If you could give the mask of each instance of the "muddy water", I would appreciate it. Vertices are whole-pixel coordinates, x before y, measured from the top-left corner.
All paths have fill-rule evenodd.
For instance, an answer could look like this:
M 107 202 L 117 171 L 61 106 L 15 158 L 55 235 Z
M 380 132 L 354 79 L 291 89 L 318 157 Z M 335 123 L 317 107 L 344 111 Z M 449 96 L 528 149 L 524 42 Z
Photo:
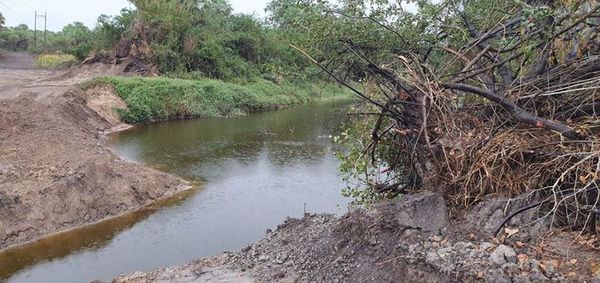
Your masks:
M 168 201 L 159 208 L 126 216 L 120 219 L 50 238 L 35 244 L 0 254 L 0 278 L 7 278 L 11 282 L 88 282 L 95 279 L 108 280 L 119 274 L 184 263 L 200 257 L 209 256 L 228 250 L 236 250 L 264 236 L 265 230 L 276 226 L 288 216 L 299 217 L 305 212 L 325 212 L 342 214 L 346 210 L 348 200 L 340 196 L 340 191 L 345 185 L 338 174 L 338 160 L 334 157 L 328 136 L 336 133 L 345 119 L 344 110 L 347 103 L 330 102 L 303 106 L 287 110 L 255 114 L 246 117 L 205 119 L 161 123 L 142 126 L 130 131 L 112 136 L 110 144 L 124 158 L 151 166 L 199 183 L 201 188 L 189 196 Z

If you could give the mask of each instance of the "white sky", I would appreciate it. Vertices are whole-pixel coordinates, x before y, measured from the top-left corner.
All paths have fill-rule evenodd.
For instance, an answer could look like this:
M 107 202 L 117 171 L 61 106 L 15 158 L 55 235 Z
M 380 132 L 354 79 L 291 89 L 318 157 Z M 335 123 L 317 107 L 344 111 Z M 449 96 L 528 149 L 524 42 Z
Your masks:
M 130 5 L 127 0 L 0 0 L 0 11 L 6 19 L 6 26 L 15 26 L 24 23 L 33 29 L 35 10 L 39 13 L 48 12 L 48 30 L 55 31 L 59 31 L 66 25 L 75 21 L 80 21 L 90 27 L 93 27 L 99 15 L 103 14 L 110 15 L 114 15 L 119 13 L 121 9 Z M 264 15 L 264 10 L 269 0 L 229 0 L 236 13 L 254 14 L 259 17 Z M 38 18 L 38 29 L 43 29 L 43 18 Z

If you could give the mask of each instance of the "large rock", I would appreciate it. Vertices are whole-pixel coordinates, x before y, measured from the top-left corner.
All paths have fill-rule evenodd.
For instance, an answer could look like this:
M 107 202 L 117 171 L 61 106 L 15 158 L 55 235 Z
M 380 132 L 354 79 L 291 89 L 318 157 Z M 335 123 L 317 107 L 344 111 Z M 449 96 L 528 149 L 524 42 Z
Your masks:
M 436 232 L 448 225 L 449 221 L 447 208 L 444 200 L 441 195 L 431 192 L 422 192 L 417 194 L 403 195 L 399 201 L 387 203 L 383 205 L 385 210 L 389 213 L 393 211 L 397 222 L 402 226 L 405 226 L 425 231 Z
M 517 258 L 517 257 L 516 253 L 514 249 L 505 245 L 499 245 L 490 256 L 490 260 L 494 263 L 498 265 L 502 265 L 506 263 L 515 263 Z

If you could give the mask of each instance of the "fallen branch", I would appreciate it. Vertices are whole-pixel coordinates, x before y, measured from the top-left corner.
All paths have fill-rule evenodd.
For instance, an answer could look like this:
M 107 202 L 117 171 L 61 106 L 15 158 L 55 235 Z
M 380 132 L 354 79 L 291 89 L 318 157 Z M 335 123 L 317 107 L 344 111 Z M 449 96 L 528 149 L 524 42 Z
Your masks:
M 499 104 L 514 117 L 517 121 L 525 124 L 558 132 L 564 136 L 572 140 L 576 140 L 582 138 L 575 130 L 568 126 L 561 123 L 538 117 L 526 111 L 510 100 L 505 97 L 477 87 L 464 84 L 450 83 L 442 83 L 443 88 L 458 90 L 478 95 L 489 100 Z

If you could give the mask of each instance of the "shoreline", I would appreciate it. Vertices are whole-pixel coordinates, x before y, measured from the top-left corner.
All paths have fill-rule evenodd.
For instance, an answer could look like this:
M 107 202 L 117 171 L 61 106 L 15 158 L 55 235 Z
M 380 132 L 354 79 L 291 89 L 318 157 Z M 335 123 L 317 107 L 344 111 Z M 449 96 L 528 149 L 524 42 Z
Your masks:
M 173 175 L 121 157 L 106 144 L 112 134 L 133 129 L 136 125 L 125 124 L 118 119 L 114 109 L 125 104 L 113 90 L 101 87 L 91 88 L 81 87 L 81 83 L 88 81 L 100 73 L 120 73 L 114 66 L 96 65 L 88 66 L 77 72 L 69 71 L 63 74 L 54 73 L 41 79 L 38 70 L 23 71 L 23 82 L 4 92 L 0 91 L 0 103 L 7 106 L 0 110 L 0 147 L 0 152 L 4 157 L 0 162 L 0 265 L 2 265 L 2 256 L 57 238 L 66 237 L 84 230 L 136 214 L 152 211 L 161 204 L 179 196 L 192 194 L 199 189 L 198 185 Z M 11 84 L 8 72 L 0 72 L 0 82 Z M 10 257 L 3 259 L 10 263 Z

